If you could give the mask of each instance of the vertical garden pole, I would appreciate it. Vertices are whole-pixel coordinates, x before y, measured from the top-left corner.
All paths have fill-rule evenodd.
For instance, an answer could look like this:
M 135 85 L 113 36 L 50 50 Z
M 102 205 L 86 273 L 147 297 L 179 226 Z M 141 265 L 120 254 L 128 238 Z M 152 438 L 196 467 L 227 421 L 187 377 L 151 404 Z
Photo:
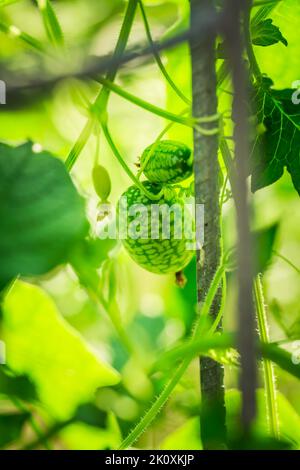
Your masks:
M 204 204 L 204 245 L 202 250 L 197 249 L 197 281 L 198 305 L 203 302 L 211 282 L 220 263 L 221 253 L 221 238 L 219 192 L 218 134 L 210 135 L 205 135 L 194 129 L 194 162 L 195 184 L 195 198 L 197 204 Z M 215 65 L 215 46 L 216 32 L 212 31 L 204 38 L 197 38 L 198 23 L 199 19 L 207 18 L 208 20 L 216 14 L 213 0 L 190 0 L 191 12 L 190 16 L 191 34 L 190 44 L 192 67 L 193 113 L 194 117 L 202 117 L 216 115 L 217 111 L 217 83 Z M 224 370 L 222 365 L 207 357 L 201 357 L 200 362 L 201 384 L 201 438 L 205 449 L 223 447 L 226 436 L 224 392 Z M 220 288 L 211 309 L 210 314 L 214 319 L 220 310 L 222 293 Z M 207 129 L 216 127 L 216 123 L 206 125 Z
M 249 174 L 250 147 L 249 102 L 249 87 L 247 73 L 243 58 L 244 42 L 241 32 L 242 18 L 250 15 L 251 0 L 226 0 L 225 5 L 224 26 L 224 32 L 226 39 L 227 51 L 232 72 L 233 96 L 233 112 L 236 172 L 234 180 L 234 194 L 236 213 L 238 240 L 237 244 L 238 266 L 238 299 L 239 329 L 238 346 L 241 358 L 241 369 L 240 386 L 242 394 L 242 423 L 245 433 L 249 432 L 256 412 L 255 392 L 256 384 L 255 319 L 252 291 L 253 273 L 253 259 L 250 226 L 250 212 L 248 196 L 247 178 Z

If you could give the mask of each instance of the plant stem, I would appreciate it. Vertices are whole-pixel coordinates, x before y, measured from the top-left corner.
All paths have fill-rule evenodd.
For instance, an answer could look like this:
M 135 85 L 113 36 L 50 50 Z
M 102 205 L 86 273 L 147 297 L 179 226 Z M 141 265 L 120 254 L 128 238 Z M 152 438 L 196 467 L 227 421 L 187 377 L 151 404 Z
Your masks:
M 223 27 L 229 61 L 232 72 L 232 81 L 234 94 L 232 107 L 233 111 L 235 154 L 235 162 L 236 172 L 233 176 L 234 180 L 233 192 L 236 209 L 236 221 L 238 237 L 237 248 L 238 261 L 237 266 L 239 330 L 239 350 L 241 357 L 241 365 L 240 386 L 242 394 L 242 426 L 245 436 L 250 432 L 252 423 L 256 413 L 256 353 L 255 318 L 252 291 L 253 272 L 252 261 L 252 243 L 250 229 L 250 209 L 248 198 L 247 178 L 249 174 L 248 166 L 250 151 L 249 136 L 250 134 L 248 108 L 249 99 L 248 92 L 249 87 L 247 74 L 243 59 L 244 45 L 243 37 L 241 33 L 241 19 L 247 15 L 251 5 L 251 1 L 245 0 L 237 4 L 235 0 L 227 0 L 224 12 L 225 21 Z
M 138 0 L 129 0 L 127 8 L 115 50 L 112 58 L 117 62 L 123 54 L 125 50 L 136 12 Z M 93 118 L 90 118 L 86 124 L 77 141 L 71 150 L 66 160 L 66 168 L 70 171 L 88 140 L 93 128 Z M 106 112 L 110 91 L 108 88 L 102 88 L 93 105 L 104 115 Z M 114 81 L 119 67 L 115 66 L 109 70 L 106 77 L 110 82 Z
M 201 134 L 194 128 L 194 162 L 195 184 L 195 204 L 204 204 L 205 210 L 205 219 L 204 223 L 205 237 L 203 252 L 197 251 L 197 278 L 198 304 L 202 305 L 220 261 L 221 249 L 220 207 L 219 202 L 220 193 L 219 189 L 218 134 L 209 136 Z M 224 386 L 224 367 L 210 358 L 204 357 L 200 359 L 202 408 L 201 417 L 201 434 L 203 445 L 205 449 L 224 447 L 226 436 Z M 217 82 L 215 66 L 215 32 L 213 32 L 204 39 L 192 40 L 190 46 L 191 50 L 192 68 L 193 102 L 193 114 L 196 118 L 217 114 L 217 98 L 216 94 Z M 213 15 L 215 12 L 212 0 L 191 0 L 191 29 L 196 31 L 199 18 L 207 14 Z M 222 289 L 219 289 L 211 308 L 210 313 L 213 321 L 217 316 L 221 306 Z M 225 79 L 225 66 L 224 71 L 219 77 L 219 84 Z M 204 253 L 204 263 L 200 263 Z M 215 426 L 210 426 L 213 420 Z
M 158 414 L 168 399 L 173 390 L 180 380 L 190 363 L 192 359 L 189 354 L 177 368 L 163 390 L 156 398 L 153 404 L 139 422 L 121 444 L 120 449 L 125 449 L 131 446 L 146 430 Z M 219 289 L 219 285 L 225 270 L 225 265 L 223 262 L 218 268 L 209 287 L 207 294 L 200 308 L 199 314 L 196 320 L 190 340 L 190 344 L 192 344 L 194 340 L 198 336 L 201 331 L 202 319 L 208 315 L 212 304 L 216 296 Z
M 20 40 L 21 41 L 25 44 L 29 46 L 33 49 L 40 54 L 45 55 L 50 55 L 45 48 L 43 44 L 32 36 L 22 31 L 17 27 L 13 25 L 8 25 L 2 21 L 0 21 L 0 31 L 1 31 Z
M 157 106 L 147 102 L 137 96 L 133 95 L 117 85 L 106 79 L 98 76 L 97 81 L 99 82 L 106 88 L 111 91 L 112 91 L 125 99 L 130 102 L 158 116 L 174 122 L 180 124 L 190 127 L 194 127 L 196 120 L 190 117 L 185 117 L 170 112 Z M 97 112 L 99 106 L 95 107 Z M 101 112 L 101 107 L 99 111 Z
M 277 402 L 276 379 L 273 364 L 267 359 L 263 359 L 264 380 L 265 386 L 267 415 L 272 437 L 276 439 L 280 439 L 280 429 Z M 267 344 L 269 343 L 268 325 L 263 292 L 262 281 L 260 275 L 257 275 L 254 281 L 254 294 L 256 307 L 258 326 L 261 342 Z
M 251 33 L 250 18 L 250 10 L 246 10 L 245 14 L 244 15 L 244 29 L 245 45 L 250 65 L 251 70 L 255 78 L 258 80 L 261 78 L 261 72 L 253 49 Z
M 164 192 L 164 187 L 158 194 L 154 194 L 148 191 L 145 187 L 133 173 L 127 165 L 125 161 L 118 150 L 111 136 L 110 132 L 106 123 L 102 123 L 103 132 L 112 151 L 114 155 L 117 159 L 125 171 L 132 180 L 147 197 L 151 200 L 159 200 L 162 196 Z
M 191 103 L 189 99 L 185 97 L 185 96 L 177 86 L 172 79 L 168 73 L 162 61 L 158 52 L 153 48 L 153 54 L 159 68 L 166 80 L 174 91 L 186 104 L 190 105 Z M 142 0 L 139 0 L 139 4 L 146 32 L 147 37 L 150 45 L 154 48 L 154 44 L 149 24 L 144 6 Z
M 299 274 L 300 274 L 300 268 L 299 268 L 291 261 L 288 258 L 274 250 L 273 251 L 273 252 L 276 256 L 284 261 L 291 267 Z

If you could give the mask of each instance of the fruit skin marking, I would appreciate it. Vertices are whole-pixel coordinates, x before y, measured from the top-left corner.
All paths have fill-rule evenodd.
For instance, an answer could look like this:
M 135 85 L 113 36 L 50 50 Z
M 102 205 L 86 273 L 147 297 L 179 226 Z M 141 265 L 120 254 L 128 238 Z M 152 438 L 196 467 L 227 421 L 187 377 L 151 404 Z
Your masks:
M 159 206 L 165 205 L 166 210 L 174 204 L 182 210 L 180 218 L 184 228 L 183 217 L 190 217 L 189 221 L 189 225 L 193 230 L 193 224 L 191 215 L 184 210 L 184 201 L 178 197 L 174 191 L 174 196 L 167 199 L 163 196 L 157 201 L 150 200 L 137 186 L 133 185 L 126 190 L 121 197 L 127 197 L 127 211 L 131 207 L 137 204 L 142 204 L 146 209 L 147 219 L 146 217 L 144 226 L 139 216 L 140 226 L 141 238 L 134 239 L 129 237 L 122 241 L 124 246 L 134 261 L 145 269 L 153 273 L 162 274 L 175 273 L 182 270 L 191 260 L 194 254 L 193 250 L 187 250 L 186 245 L 193 240 L 189 233 L 187 237 L 183 233 L 181 238 L 176 239 L 175 223 L 176 217 L 171 210 L 170 218 L 170 237 L 165 239 L 161 215 L 159 218 L 158 237 L 155 239 L 151 238 L 151 207 L 153 203 Z M 162 188 L 161 185 L 155 184 L 147 181 L 142 183 L 148 191 L 158 195 Z M 127 222 L 129 229 L 131 222 L 138 220 L 136 216 L 127 214 Z M 117 208 L 117 214 L 120 214 L 120 199 Z
M 193 171 L 193 161 L 190 148 L 183 143 L 171 140 L 164 140 L 153 144 L 146 148 L 141 157 L 140 165 L 143 169 L 145 177 L 150 181 L 154 183 L 165 183 L 172 184 L 181 182 L 190 177 Z

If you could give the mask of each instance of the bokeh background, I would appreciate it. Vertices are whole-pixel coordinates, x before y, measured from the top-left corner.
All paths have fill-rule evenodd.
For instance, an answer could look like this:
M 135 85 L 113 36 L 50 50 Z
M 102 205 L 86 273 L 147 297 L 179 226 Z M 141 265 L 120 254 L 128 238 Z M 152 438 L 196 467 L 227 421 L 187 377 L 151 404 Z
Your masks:
M 157 276 L 138 267 L 121 247 L 117 247 L 99 274 L 105 279 L 109 277 L 122 320 L 136 352 L 129 355 L 113 327 L 107 311 L 92 300 L 81 286 L 71 266 L 64 266 L 34 281 L 48 296 L 38 318 L 38 326 L 33 337 L 24 323 L 30 322 L 29 307 L 37 292 L 23 292 L 18 309 L 25 317 L 16 330 L 10 334 L 7 354 L 13 364 L 19 362 L 14 357 L 17 349 L 22 352 L 27 376 L 38 390 L 39 400 L 30 402 L 29 408 L 42 430 L 51 429 L 61 423 L 50 438 L 51 448 L 98 449 L 116 448 L 134 424 L 148 407 L 166 379 L 163 374 L 149 378 L 147 371 L 152 359 L 189 334 L 195 313 L 196 295 L 194 260 L 186 270 L 188 284 L 183 290 L 176 287 L 173 276 Z M 58 0 L 53 3 L 63 30 L 68 51 L 67 56 L 58 61 L 35 52 L 23 42 L 0 29 L 0 78 L 9 83 L 20 83 L 29 76 L 47 77 L 84 67 L 88 56 L 101 57 L 112 52 L 118 35 L 126 2 L 119 0 Z M 33 91 L 27 97 L 0 107 L 0 141 L 16 145 L 29 139 L 64 160 L 86 121 L 87 115 L 81 96 L 92 100 L 101 87 L 94 80 L 62 80 L 50 89 Z M 201 447 L 199 436 L 199 378 L 198 363 L 195 359 L 159 417 L 136 445 L 143 448 L 177 448 L 196 449 Z M 277 222 L 279 226 L 275 249 L 300 268 L 300 250 L 299 197 L 292 185 L 289 175 L 285 174 L 277 183 L 253 195 L 254 217 L 253 228 L 263 228 Z M 299 272 L 275 254 L 264 277 L 271 340 L 285 339 L 284 329 L 293 329 L 295 338 L 300 335 Z M 272 78 L 277 88 L 290 88 L 293 82 L 300 79 L 298 63 L 300 6 L 298 0 L 282 0 L 271 15 L 289 44 L 287 48 L 281 43 L 266 48 L 254 47 L 261 69 Z M 112 94 L 108 108 L 111 133 L 131 169 L 146 146 L 152 143 L 166 124 L 164 120 Z M 153 59 L 148 57 L 128 63 L 118 72 L 117 83 L 130 92 L 158 106 L 179 113 L 185 106 L 166 83 Z M 154 39 L 165 38 L 188 25 L 188 2 L 181 0 L 144 0 Z M 97 145 L 97 138 L 92 135 L 71 173 L 77 188 L 86 200 L 86 209 L 92 228 L 96 232 L 96 209 L 98 200 L 93 188 L 91 176 Z M 0 8 L 0 22 L 15 26 L 47 45 L 47 39 L 39 12 L 34 1 L 23 0 Z M 187 96 L 191 96 L 189 53 L 186 44 L 162 54 L 163 62 L 175 82 Z M 300 386 L 297 380 L 276 368 L 278 389 L 291 405 L 285 405 L 292 424 L 295 441 L 300 442 Z M 112 182 L 111 203 L 115 204 L 122 193 L 131 183 L 102 138 L 98 160 L 108 169 Z M 69 422 L 73 407 L 79 406 L 89 393 L 94 406 L 105 415 L 104 425 L 95 426 L 78 419 Z M 234 331 L 236 324 L 236 288 L 234 276 L 229 276 L 224 318 L 224 330 Z M 97 387 L 95 357 L 108 364 L 121 374 L 122 380 L 116 385 Z M 223 232 L 225 249 L 235 244 L 235 215 L 231 198 L 223 207 Z M 12 441 L 4 444 L 13 448 L 25 446 L 37 438 L 27 423 Z M 142 21 L 138 12 L 128 45 L 145 44 L 146 38 Z M 175 124 L 167 136 L 192 145 L 192 132 L 185 127 Z M 227 388 L 238 388 L 238 371 L 229 357 L 225 367 Z M 230 84 L 226 81 L 219 92 L 220 110 L 224 111 L 230 107 Z M 16 404 L 2 391 L 0 382 L 0 414 L 15 409 Z M 70 387 L 66 357 L 78 364 L 77 376 Z M 81 345 L 70 342 L 60 329 L 62 325 L 80 337 Z M 0 434 L 16 427 L 0 419 Z M 289 350 L 296 345 L 291 341 L 284 346 Z M 263 410 L 260 410 L 261 420 L 259 426 L 264 426 Z M 92 350 L 92 357 L 84 356 Z

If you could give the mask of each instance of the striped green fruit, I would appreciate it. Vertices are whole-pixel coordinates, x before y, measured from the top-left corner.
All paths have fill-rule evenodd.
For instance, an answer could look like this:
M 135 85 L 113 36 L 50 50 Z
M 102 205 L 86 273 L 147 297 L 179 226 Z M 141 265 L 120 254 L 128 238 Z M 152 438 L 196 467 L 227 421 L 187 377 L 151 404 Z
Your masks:
M 144 174 L 148 180 L 154 183 L 171 184 L 181 182 L 191 176 L 193 169 L 193 162 L 190 148 L 183 143 L 171 140 L 165 140 L 163 141 L 157 142 L 146 148 L 141 157 L 140 165 L 143 169 Z
M 180 271 L 189 263 L 193 256 L 193 251 L 186 246 L 193 241 L 193 221 L 190 213 L 184 206 L 184 201 L 176 196 L 175 190 L 167 199 L 163 196 L 157 201 L 150 200 L 137 185 L 133 185 L 122 195 L 118 203 L 117 210 L 119 221 L 119 229 L 120 233 L 126 221 L 127 230 L 121 236 L 123 244 L 129 254 L 138 265 L 151 272 L 158 274 L 174 273 Z M 142 183 L 148 191 L 157 194 L 161 191 L 162 186 L 147 181 Z

